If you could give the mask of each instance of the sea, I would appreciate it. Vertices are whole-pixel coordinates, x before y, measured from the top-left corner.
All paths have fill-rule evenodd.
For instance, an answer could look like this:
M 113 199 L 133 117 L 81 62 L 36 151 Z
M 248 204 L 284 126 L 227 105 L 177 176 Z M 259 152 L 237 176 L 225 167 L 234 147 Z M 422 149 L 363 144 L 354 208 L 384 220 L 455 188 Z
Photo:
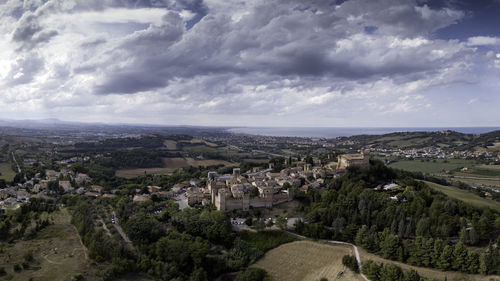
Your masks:
M 450 130 L 462 133 L 479 135 L 493 131 L 500 130 L 500 127 L 365 127 L 367 128 L 359 127 L 233 127 L 226 130 L 230 132 L 239 134 L 243 134 L 267 136 L 290 137 L 323 138 L 349 137 L 350 136 L 367 134 L 368 135 L 378 135 L 396 132 L 409 132 L 422 131 L 429 132 Z

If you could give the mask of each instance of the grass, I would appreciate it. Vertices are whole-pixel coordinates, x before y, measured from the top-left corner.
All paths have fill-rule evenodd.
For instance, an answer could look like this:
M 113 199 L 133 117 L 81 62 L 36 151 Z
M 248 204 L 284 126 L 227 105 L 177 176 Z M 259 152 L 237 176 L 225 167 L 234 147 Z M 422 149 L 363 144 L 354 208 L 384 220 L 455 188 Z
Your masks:
M 421 277 L 427 278 L 431 280 L 445 280 L 445 278 L 448 280 L 465 280 L 476 281 L 495 280 L 499 280 L 500 276 L 488 276 L 476 274 L 472 275 L 454 271 L 441 271 L 436 269 L 420 267 L 413 266 L 395 261 L 389 260 L 384 259 L 376 255 L 366 252 L 363 248 L 358 247 L 358 248 L 362 262 L 368 259 L 370 259 L 379 263 L 392 263 L 402 268 L 404 271 L 412 269 L 416 270 Z
M 448 160 L 440 159 L 436 159 L 434 163 L 433 160 L 423 162 L 417 158 L 416 160 L 401 160 L 390 164 L 389 167 L 405 170 L 414 172 L 431 173 L 439 173 L 445 171 L 450 171 L 465 167 L 471 168 L 477 163 L 473 160 L 459 159 L 446 159 Z
M 177 148 L 177 142 L 173 140 L 165 140 L 164 142 L 164 146 L 167 147 L 168 150 L 176 150 Z
M 13 276 L 13 280 L 27 280 L 32 277 L 35 280 L 71 280 L 74 275 L 81 274 L 85 276 L 86 280 L 98 280 L 95 275 L 96 267 L 91 265 L 90 261 L 86 259 L 86 250 L 81 243 L 75 228 L 70 222 L 71 217 L 67 210 L 62 210 L 51 215 L 55 223 L 37 233 L 36 238 L 29 240 L 20 240 L 13 244 L 3 244 L 4 249 L 0 255 L 0 262 L 9 275 Z M 32 251 L 34 259 L 30 264 L 30 268 L 15 272 L 13 268 L 15 264 L 21 264 L 24 260 L 23 256 L 27 251 Z
M 425 183 L 429 185 L 432 189 L 442 192 L 448 196 L 452 198 L 456 199 L 480 208 L 484 208 L 488 207 L 497 211 L 500 212 L 500 202 L 484 198 L 483 198 L 468 191 L 456 187 L 440 185 L 435 183 L 425 181 Z
M 11 169 L 11 167 L 10 163 L 4 162 L 5 163 L 0 163 L 0 179 L 3 179 L 7 181 L 11 181 L 13 180 L 15 176 L 15 172 Z
M 354 255 L 352 247 L 344 245 L 333 245 L 309 241 L 298 241 L 284 244 L 270 251 L 253 266 L 261 268 L 266 270 L 274 281 L 316 281 L 323 277 L 329 280 L 337 280 L 339 272 L 344 272 L 342 276 L 342 280 L 363 280 L 360 275 L 356 274 L 342 266 L 342 257 L 345 255 Z
M 133 178 L 142 175 L 147 174 L 164 175 L 173 173 L 176 170 L 180 168 L 192 166 L 196 167 L 199 166 L 211 166 L 216 165 L 235 166 L 239 164 L 233 163 L 223 160 L 199 160 L 191 158 L 183 158 L 177 157 L 175 158 L 163 158 L 164 167 L 146 168 L 125 169 L 121 169 L 116 171 L 116 176 L 126 178 Z
M 255 232 L 243 231 L 239 233 L 239 237 L 243 240 L 247 242 L 253 247 L 258 249 L 264 252 L 266 252 L 282 244 L 292 242 L 297 240 L 296 238 L 284 232 L 280 231 L 263 231 Z

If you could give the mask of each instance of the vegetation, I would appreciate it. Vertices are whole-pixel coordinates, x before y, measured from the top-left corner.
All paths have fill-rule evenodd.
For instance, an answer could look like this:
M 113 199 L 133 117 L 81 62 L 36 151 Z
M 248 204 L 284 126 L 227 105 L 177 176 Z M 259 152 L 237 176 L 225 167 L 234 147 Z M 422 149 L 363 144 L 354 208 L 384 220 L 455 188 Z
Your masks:
M 476 253 L 469 251 L 460 244 L 454 245 L 450 242 L 450 237 L 457 237 L 469 224 L 477 235 L 473 242 L 485 244 L 494 238 L 492 228 L 496 215 L 491 209 L 480 209 L 448 197 L 432 189 L 424 183 L 413 179 L 403 172 L 394 171 L 375 161 L 371 167 L 362 171 L 349 170 L 344 178 L 333 181 L 319 194 L 308 194 L 310 206 L 306 207 L 307 214 L 305 218 L 307 223 L 299 222 L 297 231 L 310 237 L 341 240 L 353 242 L 385 258 L 422 266 L 467 272 L 487 272 L 496 273 L 499 269 L 499 263 L 495 261 L 486 265 L 487 269 L 480 271 L 480 265 L 472 260 L 477 259 Z M 403 188 L 392 192 L 376 191 L 369 187 L 374 187 L 381 183 L 397 181 Z M 454 262 L 453 266 L 445 263 L 457 256 L 463 257 L 461 261 Z M 432 252 L 440 254 L 446 252 L 446 256 L 430 258 Z M 396 202 L 388 198 L 392 195 L 396 195 Z M 464 242 L 471 244 L 473 239 L 464 239 Z

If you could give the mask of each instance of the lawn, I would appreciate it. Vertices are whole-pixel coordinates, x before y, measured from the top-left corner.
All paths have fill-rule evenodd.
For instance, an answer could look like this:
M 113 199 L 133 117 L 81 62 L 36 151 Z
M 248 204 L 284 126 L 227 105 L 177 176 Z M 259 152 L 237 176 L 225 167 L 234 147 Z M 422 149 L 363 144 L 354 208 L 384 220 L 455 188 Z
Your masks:
M 465 202 L 477 207 L 482 208 L 488 207 L 497 211 L 500 212 L 500 202 L 489 199 L 483 198 L 468 191 L 456 187 L 440 185 L 435 183 L 425 181 L 429 186 L 435 190 L 442 192 L 448 196 L 455 199 Z
M 85 276 L 86 280 L 98 280 L 95 275 L 96 267 L 91 265 L 90 261 L 86 257 L 86 250 L 80 242 L 80 239 L 73 225 L 70 223 L 71 217 L 67 210 L 61 210 L 51 215 L 55 223 L 38 232 L 35 238 L 30 240 L 20 240 L 13 244 L 2 244 L 3 251 L 0 255 L 1 265 L 12 278 L 12 280 L 27 280 L 32 277 L 35 280 L 70 280 L 77 274 L 81 274 Z M 15 264 L 22 264 L 24 254 L 29 251 L 33 252 L 34 262 L 29 263 L 29 269 L 23 269 L 16 273 L 13 269 Z
M 13 180 L 15 176 L 15 172 L 11 169 L 11 167 L 10 163 L 4 162 L 5 163 L 0 163 L 0 179 L 3 179 L 7 181 L 11 181 Z
M 359 274 L 356 274 L 342 266 L 342 257 L 345 255 L 354 255 L 352 247 L 344 245 L 332 245 L 309 241 L 298 241 L 284 244 L 266 253 L 264 257 L 257 262 L 253 266 L 265 269 L 274 281 L 316 281 L 324 277 L 330 280 L 337 280 L 339 272 L 343 272 L 341 280 L 363 280 Z
M 429 162 L 416 159 L 414 160 L 402 160 L 392 163 L 389 165 L 391 168 L 395 168 L 414 172 L 431 173 L 440 173 L 446 171 L 450 171 L 465 167 L 470 168 L 477 164 L 474 160 L 458 159 L 441 159 L 431 160 Z

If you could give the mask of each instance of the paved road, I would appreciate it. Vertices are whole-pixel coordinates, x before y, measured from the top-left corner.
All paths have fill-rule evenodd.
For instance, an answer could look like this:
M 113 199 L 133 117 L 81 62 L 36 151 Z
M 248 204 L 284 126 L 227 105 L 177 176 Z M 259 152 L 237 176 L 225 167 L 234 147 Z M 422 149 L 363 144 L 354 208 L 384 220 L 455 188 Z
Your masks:
M 328 242 L 329 243 L 335 244 L 348 245 L 353 247 L 358 264 L 359 269 L 361 270 L 361 261 L 358 249 L 356 245 L 347 242 L 331 240 L 318 239 L 318 241 Z M 303 239 L 310 239 L 310 238 L 288 231 L 284 231 L 287 233 L 293 236 Z M 360 274 L 361 276 L 364 280 L 369 281 L 369 280 L 364 274 L 360 272 Z

